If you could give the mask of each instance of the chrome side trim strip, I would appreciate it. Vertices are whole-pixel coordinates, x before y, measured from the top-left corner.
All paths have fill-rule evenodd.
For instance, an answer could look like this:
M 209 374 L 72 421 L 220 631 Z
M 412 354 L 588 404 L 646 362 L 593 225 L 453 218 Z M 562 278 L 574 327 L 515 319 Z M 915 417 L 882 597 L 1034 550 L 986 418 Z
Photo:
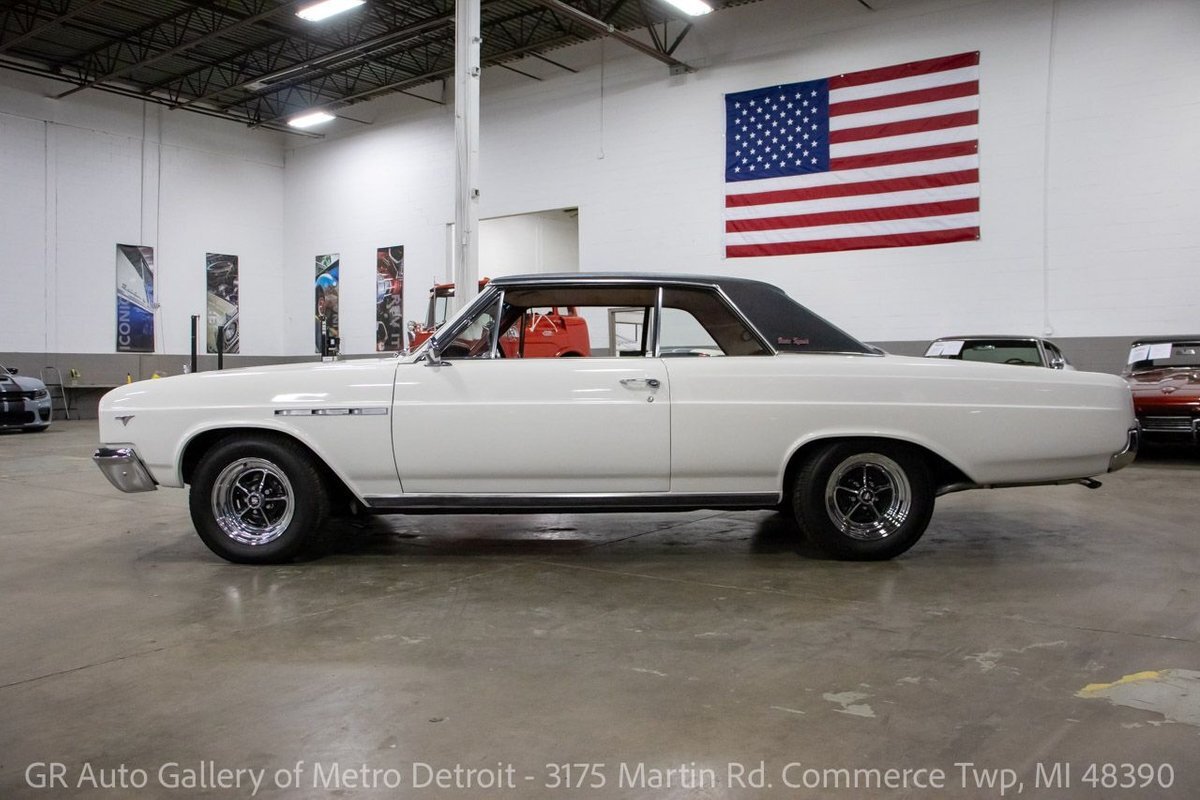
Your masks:
M 422 513 L 542 513 L 555 512 L 584 513 L 634 511 L 640 512 L 697 510 L 701 509 L 738 510 L 772 508 L 781 503 L 781 494 L 774 493 L 699 494 L 637 493 L 513 494 L 440 494 L 370 495 L 363 498 L 368 511 L 379 512 Z
M 275 409 L 274 416 L 376 416 L 387 415 L 390 411 L 385 407 L 324 407 L 322 408 L 297 408 Z

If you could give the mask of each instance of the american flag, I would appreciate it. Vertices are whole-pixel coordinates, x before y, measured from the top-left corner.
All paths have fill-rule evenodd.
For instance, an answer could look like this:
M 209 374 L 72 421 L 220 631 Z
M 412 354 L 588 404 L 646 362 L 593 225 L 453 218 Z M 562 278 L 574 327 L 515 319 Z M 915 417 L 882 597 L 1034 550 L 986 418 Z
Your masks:
M 725 241 L 727 258 L 797 254 L 946 243 L 979 239 L 978 104 L 978 51 L 726 95 L 726 184 Z

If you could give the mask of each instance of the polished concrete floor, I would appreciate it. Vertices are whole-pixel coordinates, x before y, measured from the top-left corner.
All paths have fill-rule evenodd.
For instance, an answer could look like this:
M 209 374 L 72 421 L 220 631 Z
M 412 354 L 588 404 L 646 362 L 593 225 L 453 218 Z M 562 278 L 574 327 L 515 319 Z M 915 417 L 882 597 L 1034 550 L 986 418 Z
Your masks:
M 0 796 L 192 797 L 995 797 L 1017 780 L 1028 797 L 1197 797 L 1200 788 L 1200 455 L 1185 451 L 1153 452 L 1094 491 L 1075 486 L 965 493 L 941 498 L 930 530 L 914 551 L 891 563 L 849 564 L 821 559 L 778 515 L 700 512 L 675 515 L 392 517 L 341 527 L 343 545 L 323 560 L 278 567 L 238 567 L 215 559 L 192 532 L 181 490 L 126 497 L 111 489 L 90 462 L 95 422 L 57 423 L 47 434 L 0 435 Z M 1117 790 L 1105 784 L 1130 779 L 1112 763 L 1138 766 L 1172 788 Z M 909 769 L 908 788 L 872 789 L 871 777 L 838 770 Z M 62 776 L 54 791 L 34 789 L 49 773 Z

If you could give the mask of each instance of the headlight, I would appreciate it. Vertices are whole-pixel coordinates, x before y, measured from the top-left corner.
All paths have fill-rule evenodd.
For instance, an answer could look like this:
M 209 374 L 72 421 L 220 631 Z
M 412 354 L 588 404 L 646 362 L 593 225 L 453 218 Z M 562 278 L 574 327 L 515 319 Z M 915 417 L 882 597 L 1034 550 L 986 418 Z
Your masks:
M 35 390 L 33 397 L 34 400 L 46 400 L 50 398 L 50 394 L 48 389 L 42 388 L 44 389 Z

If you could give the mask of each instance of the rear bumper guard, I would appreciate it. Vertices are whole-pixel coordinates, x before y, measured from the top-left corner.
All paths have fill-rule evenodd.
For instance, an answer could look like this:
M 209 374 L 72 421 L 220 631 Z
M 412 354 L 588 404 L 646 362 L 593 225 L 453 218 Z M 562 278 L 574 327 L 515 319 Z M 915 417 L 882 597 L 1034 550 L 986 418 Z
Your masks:
M 1140 427 L 1136 425 L 1128 430 L 1125 448 L 1111 456 L 1108 472 L 1113 472 L 1121 469 L 1133 462 L 1137 454 L 1140 442 L 1141 434 Z

